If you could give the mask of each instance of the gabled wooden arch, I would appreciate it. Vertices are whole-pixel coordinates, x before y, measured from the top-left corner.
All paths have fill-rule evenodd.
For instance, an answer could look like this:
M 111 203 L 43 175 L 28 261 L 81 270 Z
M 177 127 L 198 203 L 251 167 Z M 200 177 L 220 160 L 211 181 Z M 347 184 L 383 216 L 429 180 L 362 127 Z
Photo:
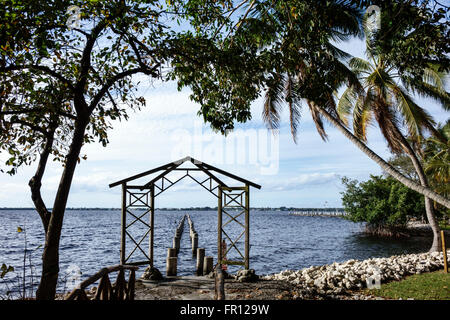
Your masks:
M 250 214 L 249 195 L 250 187 L 261 189 L 260 185 L 213 166 L 190 157 L 186 157 L 179 160 L 129 177 L 110 184 L 110 188 L 122 185 L 121 245 L 120 264 L 137 265 L 149 264 L 154 267 L 154 219 L 155 197 L 183 179 L 189 177 L 212 194 L 218 198 L 218 254 L 217 261 L 221 264 L 229 264 L 242 265 L 249 270 L 249 218 Z M 243 227 L 243 232 L 234 240 L 224 231 L 224 227 L 231 222 L 237 223 Z M 126 230 L 137 222 L 144 224 L 147 230 L 143 237 L 136 239 Z M 236 250 L 242 259 L 237 261 L 223 260 L 222 256 L 232 249 Z M 128 183 L 156 173 L 159 175 L 142 185 L 132 185 Z M 243 184 L 239 186 L 229 186 L 220 179 L 217 174 L 225 176 Z M 165 176 L 174 171 L 184 171 L 185 175 L 173 182 Z M 138 250 L 143 253 L 147 261 L 132 261 L 132 256 Z M 208 177 L 204 180 L 198 180 L 189 173 L 194 171 L 202 172 Z M 127 256 L 126 252 L 126 240 L 128 236 L 135 246 Z M 238 248 L 236 243 L 245 235 L 245 249 L 243 254 Z M 222 239 L 229 241 L 230 245 L 227 252 L 222 252 Z M 142 242 L 149 236 L 149 247 L 147 252 L 142 249 Z M 185 161 L 194 164 L 194 168 L 179 168 Z M 240 223 L 236 218 L 245 213 L 245 224 Z M 131 209 L 144 209 L 144 214 L 134 214 Z M 233 216 L 229 209 L 239 210 L 238 214 Z M 222 219 L 224 215 L 230 219 L 224 224 Z M 131 223 L 127 224 L 127 215 L 133 218 Z M 148 223 L 143 220 L 147 213 L 149 216 Z

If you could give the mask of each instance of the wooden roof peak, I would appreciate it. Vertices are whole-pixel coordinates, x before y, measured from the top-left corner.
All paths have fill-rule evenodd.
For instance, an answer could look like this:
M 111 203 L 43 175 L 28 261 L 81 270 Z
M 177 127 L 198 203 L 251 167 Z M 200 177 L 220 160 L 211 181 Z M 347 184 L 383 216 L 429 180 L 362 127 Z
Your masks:
M 130 181 L 138 179 L 157 172 L 162 171 L 162 173 L 155 178 L 149 182 L 144 186 L 147 186 L 162 177 L 169 173 L 181 165 L 186 162 L 190 162 L 214 180 L 221 186 L 227 187 L 228 186 L 224 183 L 211 172 L 212 171 L 249 185 L 258 189 L 261 189 L 261 186 L 255 183 L 243 178 L 198 160 L 188 156 L 181 159 L 158 167 L 135 175 L 129 177 L 115 182 L 109 185 L 110 188 L 123 184 L 125 184 Z M 186 170 L 190 170 L 187 167 Z

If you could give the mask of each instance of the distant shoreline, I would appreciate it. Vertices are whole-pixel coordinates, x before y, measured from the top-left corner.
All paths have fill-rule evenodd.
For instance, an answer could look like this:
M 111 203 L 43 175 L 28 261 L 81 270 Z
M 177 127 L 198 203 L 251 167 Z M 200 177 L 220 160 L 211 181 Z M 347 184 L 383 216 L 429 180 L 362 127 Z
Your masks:
M 270 208 L 268 207 L 251 207 L 250 210 L 263 211 L 284 211 L 288 212 L 293 211 L 312 211 L 316 210 L 325 211 L 344 211 L 344 208 L 319 208 L 285 207 Z M 189 208 L 155 208 L 155 210 L 166 211 L 206 211 L 217 210 L 217 207 L 191 207 Z M 121 208 L 96 208 L 66 208 L 66 210 L 81 211 L 81 210 L 88 211 L 112 211 L 121 210 Z M 31 207 L 0 207 L 0 210 L 35 210 L 35 208 Z M 48 210 L 52 210 L 49 207 Z

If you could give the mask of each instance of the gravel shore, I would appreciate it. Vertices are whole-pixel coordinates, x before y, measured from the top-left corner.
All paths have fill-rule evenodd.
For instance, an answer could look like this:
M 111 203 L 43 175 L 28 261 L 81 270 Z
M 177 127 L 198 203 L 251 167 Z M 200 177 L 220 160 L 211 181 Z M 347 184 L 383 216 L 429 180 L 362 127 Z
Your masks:
M 400 280 L 409 275 L 435 271 L 443 267 L 443 254 L 438 252 L 390 256 L 386 258 L 374 258 L 360 261 L 356 260 L 349 260 L 344 262 L 321 266 L 314 266 L 300 270 L 286 270 L 279 273 L 261 276 L 251 282 L 242 282 L 235 278 L 227 279 L 225 283 L 226 300 L 278 300 L 282 299 L 291 300 L 303 299 L 322 300 L 336 299 L 343 300 L 382 300 L 382 298 L 368 295 L 361 290 L 368 287 L 366 286 L 396 280 Z M 172 277 L 159 281 L 138 281 L 136 287 L 136 300 L 195 300 L 214 299 L 214 280 L 209 277 Z
M 434 271 L 443 268 L 443 256 L 442 252 L 434 252 L 432 253 L 427 253 L 400 255 L 393 256 L 386 258 L 374 258 L 361 261 L 355 260 L 349 260 L 345 262 L 321 266 L 314 266 L 300 270 L 286 270 L 276 274 L 263 276 L 262 279 L 267 280 L 285 281 L 300 288 L 299 293 L 302 298 L 312 298 L 316 297 L 329 298 L 339 298 L 339 296 L 353 296 L 352 292 L 356 292 L 367 287 L 394 280 L 400 280 L 409 275 L 417 274 Z

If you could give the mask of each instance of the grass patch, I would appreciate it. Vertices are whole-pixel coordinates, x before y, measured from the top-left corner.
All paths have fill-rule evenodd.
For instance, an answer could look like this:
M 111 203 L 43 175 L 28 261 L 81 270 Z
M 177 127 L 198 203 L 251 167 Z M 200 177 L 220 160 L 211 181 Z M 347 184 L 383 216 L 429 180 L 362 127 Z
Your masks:
M 443 270 L 439 271 L 409 276 L 399 281 L 394 281 L 384 284 L 382 284 L 380 289 L 365 290 L 366 293 L 375 296 L 393 299 L 404 299 L 412 298 L 416 300 L 450 300 L 450 273 L 445 274 Z

